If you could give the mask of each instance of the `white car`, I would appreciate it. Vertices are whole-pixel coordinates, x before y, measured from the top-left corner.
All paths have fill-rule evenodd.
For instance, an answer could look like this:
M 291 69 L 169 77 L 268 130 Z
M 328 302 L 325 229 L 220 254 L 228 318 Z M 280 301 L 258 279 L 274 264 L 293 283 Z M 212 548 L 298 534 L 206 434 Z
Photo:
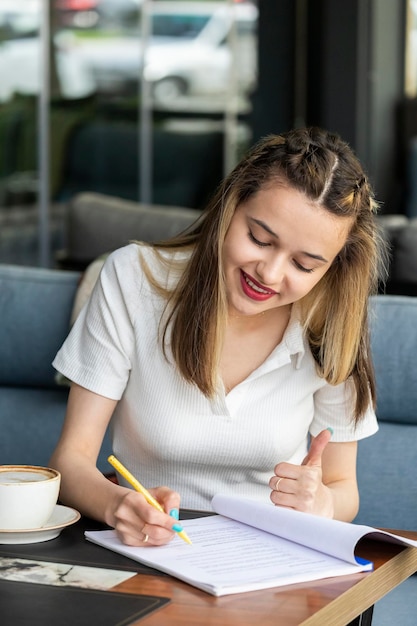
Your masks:
M 43 66 L 42 61 L 40 39 L 31 37 L 26 39 L 7 41 L 0 45 L 0 102 L 5 102 L 13 98 L 14 94 L 38 95 L 41 91 Z M 71 99 L 84 97 L 94 93 L 95 85 L 93 78 L 86 69 L 83 63 L 73 53 L 69 53 L 64 49 L 55 47 L 55 64 L 60 93 L 64 98 Z
M 154 104 L 164 106 L 191 97 L 205 99 L 233 94 L 247 94 L 256 82 L 256 32 L 258 13 L 256 5 L 249 1 L 232 4 L 225 1 L 201 2 L 197 1 L 175 2 L 160 0 L 143 4 L 138 0 L 132 0 L 138 11 L 135 29 L 129 31 L 119 30 L 114 34 L 97 26 L 95 36 L 88 36 L 76 29 L 62 29 L 55 34 L 56 64 L 62 92 L 65 97 L 79 97 L 95 91 L 115 94 L 136 93 L 141 75 L 148 82 Z M 13 6 L 13 26 L 16 36 L 0 44 L 0 67 L 2 78 L 0 86 L 0 100 L 7 100 L 14 91 L 34 93 L 39 92 L 41 65 L 39 27 L 41 8 L 40 0 L 25 0 L 4 10 L 6 0 L 0 0 L 0 22 L 10 18 Z M 144 29 L 139 24 L 139 15 L 146 22 L 146 6 L 151 8 L 148 18 L 149 36 L 143 39 Z M 30 6 L 32 11 L 23 11 Z M 101 1 L 97 0 L 97 11 Z M 145 62 L 143 67 L 143 50 Z
M 151 83 L 154 100 L 159 103 L 185 95 L 208 95 L 223 94 L 234 87 L 244 93 L 254 86 L 256 78 L 256 28 L 258 13 L 256 6 L 250 3 L 231 5 L 229 3 L 189 2 L 182 3 L 156 2 L 152 4 L 152 33 L 146 53 L 144 76 Z

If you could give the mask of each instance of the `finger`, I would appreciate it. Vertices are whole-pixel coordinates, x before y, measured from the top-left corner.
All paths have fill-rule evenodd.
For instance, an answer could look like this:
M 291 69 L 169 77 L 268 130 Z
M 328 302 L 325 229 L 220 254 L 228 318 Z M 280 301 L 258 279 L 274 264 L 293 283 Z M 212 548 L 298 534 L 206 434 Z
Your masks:
M 284 477 L 278 477 L 275 481 L 272 488 L 274 489 L 272 490 L 279 491 L 280 489 L 280 483 L 282 482 L 283 478 Z
M 142 542 L 143 544 L 147 544 L 149 540 L 149 535 L 146 531 L 146 524 L 145 524 L 141 531 L 143 535 Z
M 180 495 L 176 492 L 172 490 L 167 487 L 160 487 L 152 491 L 154 495 L 157 499 L 166 513 L 175 519 L 179 519 L 180 499 Z
M 179 511 L 180 507 L 180 497 L 178 493 L 173 491 L 167 487 L 159 487 L 151 491 L 161 505 L 165 513 L 169 517 L 165 517 L 164 527 L 176 530 L 173 526 L 175 526 L 179 519 L 180 515 Z
M 116 531 L 123 542 L 129 545 L 143 545 L 144 536 L 148 534 L 148 539 L 146 543 L 150 545 L 160 545 L 168 542 L 175 536 L 176 528 L 173 528 L 178 522 L 166 513 L 158 510 L 148 503 L 142 495 L 132 490 L 127 490 L 115 513 L 115 527 Z M 159 489 L 154 490 L 155 497 L 158 495 Z M 163 494 L 166 488 L 160 488 Z
M 115 529 L 119 539 L 126 545 L 142 547 L 149 546 L 159 546 L 168 544 L 175 536 L 174 532 L 169 533 L 163 529 L 147 525 L 145 529 L 139 530 L 130 528 L 126 529 L 118 527 Z
M 309 451 L 307 455 L 303 460 L 302 465 L 313 466 L 317 466 L 321 467 L 321 461 L 324 450 L 331 438 L 332 434 L 332 430 L 328 428 L 319 433 L 312 441 Z
M 169 542 L 175 537 L 175 533 L 172 529 L 168 530 L 159 525 L 154 525 L 142 520 L 136 519 L 134 524 L 122 521 L 117 523 L 115 529 L 118 536 L 124 544 L 135 546 L 154 545 L 163 545 Z

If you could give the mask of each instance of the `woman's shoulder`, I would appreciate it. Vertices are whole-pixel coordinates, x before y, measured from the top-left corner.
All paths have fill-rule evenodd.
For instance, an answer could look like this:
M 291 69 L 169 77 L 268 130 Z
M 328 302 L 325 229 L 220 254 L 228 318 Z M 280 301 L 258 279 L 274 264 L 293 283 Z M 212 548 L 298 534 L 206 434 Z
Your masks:
M 116 249 L 108 254 L 105 264 L 105 266 L 120 267 L 128 265 L 135 265 L 139 259 L 141 254 L 148 254 L 147 249 L 150 247 L 145 244 L 133 242 Z
M 129 267 L 137 268 L 144 260 L 149 268 L 155 269 L 159 266 L 162 259 L 168 263 L 176 259 L 185 258 L 189 256 L 175 250 L 167 249 L 156 249 L 153 245 L 140 242 L 134 242 L 115 250 L 109 254 L 105 264 L 115 267 Z
M 105 261 L 103 272 L 103 276 L 118 281 L 123 288 L 152 286 L 158 284 L 164 288 L 171 288 L 175 285 L 187 262 L 190 255 L 174 249 L 159 249 L 149 244 L 134 242 L 112 252 Z
M 143 267 L 142 261 L 145 261 L 146 265 L 153 268 L 155 261 L 152 247 L 148 245 L 134 242 L 126 245 L 111 252 L 106 259 L 103 268 L 104 275 L 115 275 L 121 278 L 123 283 L 129 280 L 142 281 Z

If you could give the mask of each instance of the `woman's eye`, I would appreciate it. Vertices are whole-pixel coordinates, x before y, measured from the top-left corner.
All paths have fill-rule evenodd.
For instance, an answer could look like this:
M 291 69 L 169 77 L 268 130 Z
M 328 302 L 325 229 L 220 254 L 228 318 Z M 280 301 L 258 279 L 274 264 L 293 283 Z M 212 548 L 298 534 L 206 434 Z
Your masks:
M 248 235 L 251 241 L 255 244 L 260 247 L 264 247 L 269 246 L 269 243 L 262 242 L 257 239 L 249 229 L 248 234 Z
M 308 273 L 312 273 L 314 270 L 314 268 L 306 268 L 299 263 L 300 262 L 294 261 L 294 263 L 299 270 Z

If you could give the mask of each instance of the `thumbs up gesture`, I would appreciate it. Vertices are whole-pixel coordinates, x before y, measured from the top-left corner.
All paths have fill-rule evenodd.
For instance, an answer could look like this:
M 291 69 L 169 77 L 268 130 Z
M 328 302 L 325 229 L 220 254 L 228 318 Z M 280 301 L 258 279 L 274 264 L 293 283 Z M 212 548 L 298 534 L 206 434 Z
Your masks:
M 274 504 L 302 511 L 329 517 L 333 517 L 333 500 L 329 489 L 322 483 L 322 458 L 324 451 L 330 440 L 332 435 L 331 429 L 325 429 L 312 439 L 310 448 L 301 465 L 297 465 L 283 462 L 274 467 L 274 476 L 269 480 L 269 485 L 272 491 L 270 497 Z
M 321 468 L 322 456 L 325 448 L 329 442 L 331 438 L 332 434 L 329 429 L 325 429 L 319 433 L 319 435 L 312 440 L 311 445 L 309 451 L 307 455 L 303 460 L 302 465 Z

